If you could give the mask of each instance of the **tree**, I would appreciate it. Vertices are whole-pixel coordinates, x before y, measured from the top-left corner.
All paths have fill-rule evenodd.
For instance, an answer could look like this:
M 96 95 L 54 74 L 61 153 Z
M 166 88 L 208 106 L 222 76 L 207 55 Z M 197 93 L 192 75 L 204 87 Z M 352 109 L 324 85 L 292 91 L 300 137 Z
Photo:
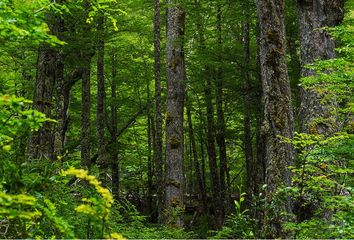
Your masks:
M 101 179 L 104 183 L 106 172 L 108 159 L 107 154 L 105 148 L 105 128 L 106 122 L 105 107 L 105 101 L 106 95 L 105 88 L 104 65 L 104 48 L 105 44 L 104 39 L 104 16 L 103 14 L 99 16 L 97 26 L 98 39 L 97 40 L 97 106 L 96 119 L 98 142 L 98 163 L 100 167 L 100 171 Z
M 154 150 L 156 166 L 156 173 L 157 195 L 157 203 L 158 219 L 161 220 L 161 216 L 163 205 L 164 198 L 163 167 L 162 142 L 162 113 L 161 90 L 161 77 L 160 44 L 160 0 L 154 0 L 154 57 L 155 79 L 155 98 L 156 96 L 155 105 L 155 130 L 155 148 Z
M 292 205 L 289 199 L 287 199 L 276 207 L 271 205 L 276 199 L 276 192 L 278 187 L 290 185 L 291 177 L 289 166 L 294 162 L 294 151 L 292 146 L 284 142 L 281 137 L 292 139 L 293 133 L 293 116 L 291 104 L 291 95 L 286 63 L 285 56 L 285 36 L 284 13 L 284 0 L 257 0 L 257 12 L 260 28 L 260 57 L 264 104 L 264 122 L 262 128 L 265 134 L 266 140 L 265 144 L 266 172 L 266 198 L 267 204 L 265 226 L 267 236 L 272 237 L 286 236 L 281 224 L 285 221 L 283 212 L 290 214 L 292 210 Z
M 216 139 L 219 149 L 219 173 L 220 181 L 219 179 L 220 187 L 220 203 L 223 202 L 221 206 L 221 222 L 224 222 L 225 212 L 229 206 L 229 195 L 226 183 L 227 169 L 228 171 L 227 164 L 226 144 L 225 139 L 225 128 L 224 107 L 224 103 L 223 96 L 224 98 L 223 89 L 223 71 L 221 63 L 223 62 L 222 51 L 222 9 L 221 4 L 219 1 L 216 6 L 217 10 L 216 16 L 217 22 L 216 31 L 217 29 L 217 48 L 219 53 L 217 57 L 220 65 L 216 70 L 216 102 L 217 122 Z
M 38 55 L 37 65 L 36 84 L 33 104 L 33 108 L 43 113 L 48 117 L 56 118 L 59 120 L 62 113 L 62 107 L 63 103 L 61 97 L 61 92 L 63 87 L 64 77 L 64 67 L 63 56 L 60 47 L 54 47 L 46 43 L 42 43 L 39 48 Z M 43 158 L 54 159 L 54 145 L 53 128 L 53 124 L 49 122 L 45 122 L 41 128 L 36 132 L 32 132 L 30 137 L 29 154 L 31 158 Z M 58 14 L 49 13 L 47 19 L 48 24 L 50 28 L 51 34 L 62 38 L 62 34 L 64 26 L 64 22 Z M 58 116 L 52 116 L 52 110 L 54 109 L 53 96 L 55 88 L 57 84 L 57 103 Z M 56 152 L 57 154 L 60 147 L 56 145 Z M 57 133 L 54 137 L 58 137 Z
M 330 59 L 335 57 L 335 42 L 324 28 L 327 27 L 334 27 L 342 22 L 344 14 L 344 0 L 309 0 L 311 1 L 298 0 L 298 11 L 300 31 L 301 53 L 301 75 L 304 77 L 315 75 L 315 71 L 306 67 L 307 64 L 311 64 L 316 60 L 323 60 Z M 337 130 L 337 121 L 336 117 L 333 113 L 337 107 L 334 99 L 323 99 L 316 93 L 310 90 L 301 89 L 301 106 L 300 110 L 301 120 L 301 127 L 302 131 L 309 133 L 331 134 Z
M 166 194 L 165 207 L 166 221 L 174 225 L 181 227 L 183 226 L 183 184 L 183 141 L 184 137 L 183 128 L 184 99 L 185 89 L 184 83 L 185 77 L 185 71 L 183 45 L 185 13 L 181 6 L 173 0 L 168 0 L 167 17 L 167 40 L 166 53 L 167 75 L 167 89 L 166 112 L 166 177 L 165 184 Z
M 90 3 L 88 0 L 84 0 L 83 4 L 84 13 L 82 21 L 83 21 L 83 26 L 81 32 L 81 36 L 84 42 L 84 48 L 80 51 L 82 68 L 83 69 L 82 80 L 82 92 L 81 90 L 82 97 L 81 120 L 82 118 L 81 137 L 81 157 L 82 165 L 88 167 L 90 170 L 91 166 L 91 160 L 90 156 L 91 146 L 90 140 L 91 134 L 91 124 L 90 120 L 91 110 L 91 86 L 90 82 L 91 74 L 91 59 L 93 55 L 93 49 L 92 43 L 90 37 L 90 26 L 87 22 L 88 14 L 89 16 Z

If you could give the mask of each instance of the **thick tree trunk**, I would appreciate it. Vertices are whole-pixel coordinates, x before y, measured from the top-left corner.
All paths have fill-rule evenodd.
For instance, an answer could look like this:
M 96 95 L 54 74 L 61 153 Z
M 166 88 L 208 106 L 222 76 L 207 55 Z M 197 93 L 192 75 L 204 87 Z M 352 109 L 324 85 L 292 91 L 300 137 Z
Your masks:
M 183 121 L 184 99 L 185 86 L 184 85 L 185 71 L 183 45 L 184 29 L 184 22 L 185 14 L 181 7 L 172 0 L 168 0 L 167 19 L 167 46 L 166 50 L 167 66 L 167 94 L 166 117 L 166 198 L 166 221 L 171 224 L 181 227 L 183 226 L 183 211 L 184 207 L 183 198 L 183 157 L 184 153 L 183 148 Z M 177 215 L 171 213 L 177 211 Z
M 51 115 L 51 111 L 53 107 L 52 99 L 55 81 L 55 70 L 57 51 L 51 47 L 45 44 L 40 45 L 39 53 L 37 63 L 37 71 L 36 84 L 33 104 L 33 108 L 43 113 L 48 117 L 52 117 Z M 30 137 L 29 152 L 30 157 L 35 159 L 44 158 L 52 158 L 52 145 L 53 141 L 52 134 L 52 123 L 45 122 L 41 128 L 36 132 L 32 132 Z
M 267 236 L 272 237 L 285 237 L 286 233 L 283 231 L 282 224 L 287 219 L 281 212 L 292 213 L 292 205 L 289 199 L 281 203 L 275 208 L 270 208 L 270 204 L 274 201 L 275 193 L 278 187 L 291 185 L 291 173 L 288 167 L 294 162 L 294 152 L 293 147 L 289 144 L 287 144 L 279 137 L 292 138 L 293 134 L 293 116 L 291 104 L 291 95 L 285 56 L 285 35 L 284 12 L 284 0 L 257 0 L 257 12 L 261 31 L 260 34 L 260 56 L 264 103 L 264 121 L 262 129 L 266 135 L 265 155 L 267 167 L 266 172 L 266 201 L 268 207 L 266 211 L 265 227 Z
M 33 108 L 45 114 L 47 117 L 60 119 L 60 114 L 62 114 L 63 99 L 61 94 L 62 92 L 64 81 L 64 64 L 63 56 L 59 47 L 55 48 L 44 43 L 40 46 L 37 64 L 37 71 L 35 91 L 33 104 Z M 54 124 L 46 121 L 41 128 L 36 132 L 32 132 L 30 137 L 29 154 L 31 158 L 43 158 L 54 159 L 54 146 L 57 141 L 55 141 L 55 137 L 60 137 L 56 134 L 58 126 L 54 126 Z M 64 23 L 60 16 L 53 15 L 49 15 L 47 20 L 51 33 L 61 39 L 64 26 Z M 56 116 L 52 116 L 53 104 L 53 93 L 55 88 L 55 84 L 57 84 L 57 95 L 56 110 L 58 111 Z M 58 124 L 59 126 L 63 123 L 59 121 Z M 58 145 L 57 149 L 63 147 Z
M 161 91 L 161 77 L 160 44 L 160 0 L 154 0 L 154 56 L 155 78 L 155 83 L 156 111 L 155 120 L 156 130 L 154 138 L 155 138 L 155 148 L 154 150 L 156 166 L 156 173 L 157 195 L 157 203 L 158 219 L 161 223 L 161 216 L 163 207 L 164 197 L 163 167 L 164 167 L 162 151 L 162 114 Z
M 108 165 L 108 159 L 107 155 L 105 148 L 105 125 L 106 121 L 105 110 L 105 101 L 106 95 L 105 88 L 104 65 L 104 16 L 99 16 L 97 28 L 98 39 L 97 44 L 97 104 L 96 121 L 98 141 L 98 157 L 97 162 L 99 167 L 100 175 L 100 179 L 105 185 L 106 173 Z
M 330 59 L 335 57 L 335 40 L 322 28 L 335 26 L 342 22 L 344 11 L 344 0 L 298 0 L 298 11 L 301 41 L 301 75 L 305 77 L 315 75 L 314 71 L 306 68 L 305 65 L 312 63 L 316 60 L 321 60 Z M 332 111 L 336 109 L 336 104 L 333 99 L 327 100 L 324 104 L 323 102 L 318 94 L 310 90 L 301 89 L 301 97 L 300 118 L 302 131 L 307 132 L 324 134 L 326 135 L 332 133 L 336 130 L 337 122 L 336 118 Z M 313 120 L 321 118 L 320 122 Z

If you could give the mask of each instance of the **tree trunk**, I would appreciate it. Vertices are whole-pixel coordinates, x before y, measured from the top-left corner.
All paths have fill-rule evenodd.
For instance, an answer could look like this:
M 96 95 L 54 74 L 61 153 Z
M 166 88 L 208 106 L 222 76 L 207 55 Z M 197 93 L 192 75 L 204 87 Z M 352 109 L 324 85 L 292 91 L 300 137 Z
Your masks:
M 206 76 L 206 85 L 204 90 L 205 94 L 206 105 L 207 113 L 207 135 L 206 139 L 207 145 L 207 150 L 209 161 L 209 165 L 211 185 L 212 190 L 213 202 L 213 207 L 215 218 L 215 224 L 216 228 L 220 228 L 222 224 L 222 215 L 221 208 L 220 193 L 220 189 L 218 169 L 216 156 L 215 137 L 215 131 L 214 116 L 213 118 L 214 111 L 213 109 L 211 92 L 212 86 L 210 77 Z
M 222 54 L 222 12 L 220 3 L 217 3 L 217 24 L 216 28 L 217 30 L 218 58 L 219 66 L 216 70 L 216 101 L 217 121 L 217 125 L 216 138 L 219 149 L 219 155 L 220 167 L 219 165 L 220 173 L 220 181 L 219 179 L 220 186 L 220 190 L 221 214 L 221 222 L 224 222 L 224 219 L 226 212 L 229 208 L 229 203 L 230 198 L 225 179 L 227 174 L 227 157 L 226 153 L 225 130 L 225 123 L 223 105 L 223 78 L 222 61 L 223 63 Z
M 305 64 L 310 64 L 317 60 L 321 60 L 330 59 L 335 57 L 335 40 L 322 28 L 327 27 L 332 27 L 340 24 L 343 18 L 344 9 L 344 0 L 298 0 L 298 11 L 300 31 L 301 53 L 301 75 L 304 77 L 312 76 L 316 73 L 312 70 L 305 68 Z M 321 100 L 321 96 L 310 90 L 301 89 L 300 124 L 303 132 L 318 133 L 326 135 L 332 133 L 336 130 L 337 122 L 335 115 L 331 112 L 336 108 L 336 104 L 333 99 L 327 100 L 324 104 Z M 321 118 L 320 122 L 313 120 Z
M 215 140 L 215 134 L 214 111 L 213 104 L 212 87 L 213 89 L 210 73 L 210 67 L 206 65 L 205 68 L 205 72 L 203 76 L 205 79 L 204 93 L 205 97 L 207 125 L 206 134 L 206 140 L 208 159 L 210 174 L 210 178 L 213 200 L 213 202 L 211 203 L 215 218 L 215 227 L 219 229 L 221 227 L 223 219 L 222 214 L 222 206 L 220 192 L 220 181 L 217 162 Z M 203 28 L 202 30 L 201 16 L 199 16 L 199 20 L 197 23 L 198 37 L 199 45 L 199 49 L 201 52 L 205 51 L 205 42 Z M 196 7 L 199 8 L 200 6 L 200 2 L 195 0 Z
M 147 213 L 151 215 L 152 218 L 153 214 L 153 211 L 152 213 L 153 207 L 152 208 L 153 199 L 153 185 L 154 167 L 152 153 L 153 147 L 154 127 L 153 128 L 154 121 L 150 108 L 147 108 L 147 141 L 148 147 L 147 178 Z M 147 71 L 148 67 L 146 62 L 144 60 L 145 66 L 146 90 L 147 94 L 147 99 L 149 103 L 151 101 L 150 86 L 150 79 L 147 73 Z
M 196 144 L 192 120 L 191 109 L 191 103 L 188 94 L 186 94 L 186 104 L 188 123 L 189 137 L 191 144 L 191 148 L 193 159 L 196 176 L 198 185 L 198 197 L 201 201 L 203 208 L 204 211 L 207 211 L 207 201 L 201 172 L 197 153 Z
M 252 98 L 250 78 L 249 72 L 250 50 L 249 24 L 246 19 L 246 21 L 243 27 L 243 42 L 244 46 L 243 53 L 243 74 L 244 82 L 243 80 L 244 93 L 243 97 L 244 111 L 244 119 L 243 123 L 244 127 L 244 146 L 246 165 L 246 173 L 247 177 L 246 184 L 248 200 L 250 201 L 252 196 L 254 193 L 254 185 L 256 184 L 255 179 L 256 175 L 255 174 L 255 167 L 253 151 L 252 135 L 251 126 L 251 116 Z
M 172 0 L 168 0 L 167 19 L 167 45 L 166 49 L 167 75 L 166 131 L 166 204 L 166 218 L 167 223 L 181 227 L 183 226 L 183 211 L 184 207 L 183 200 L 183 145 L 183 123 L 184 95 L 185 89 L 184 85 L 185 71 L 183 46 L 184 28 L 184 22 L 185 14 L 181 7 Z
M 154 138 L 155 138 L 155 148 L 154 150 L 156 166 L 156 173 L 157 195 L 157 207 L 158 221 L 161 222 L 162 218 L 161 218 L 163 206 L 164 198 L 164 190 L 163 171 L 164 163 L 163 165 L 162 144 L 162 115 L 161 92 L 161 77 L 160 44 L 160 0 L 154 0 L 154 56 L 155 78 L 155 83 L 156 111 L 155 120 L 156 130 Z
M 105 111 L 105 101 L 106 95 L 105 88 L 104 65 L 104 16 L 99 16 L 97 28 L 98 39 L 97 44 L 97 104 L 96 121 L 98 141 L 98 157 L 97 161 L 99 168 L 100 179 L 105 185 L 106 173 L 108 165 L 108 159 L 107 154 L 105 148 L 105 124 L 106 120 Z
M 44 43 L 40 45 L 37 63 L 37 68 L 36 85 L 33 104 L 33 108 L 43 113 L 49 118 L 53 118 L 52 114 L 53 106 L 53 94 L 56 83 L 57 85 L 57 99 L 56 106 L 57 114 L 54 118 L 60 119 L 60 114 L 63 113 L 62 109 L 63 101 L 61 93 L 64 81 L 64 69 L 63 56 L 59 47 L 55 48 Z M 54 138 L 59 137 L 56 130 L 62 123 L 59 121 L 57 126 L 49 122 L 45 122 L 38 132 L 32 132 L 30 137 L 29 154 L 31 158 L 43 158 L 54 159 L 54 143 L 57 143 Z M 47 20 L 51 34 L 52 34 L 60 38 L 64 27 L 64 23 L 60 16 L 52 15 L 48 15 Z M 56 146 L 56 150 L 63 147 L 61 146 Z
M 62 132 L 65 122 L 64 123 L 65 109 L 65 96 L 64 98 L 65 90 L 64 67 L 64 57 L 63 50 L 59 48 L 57 55 L 55 70 L 56 68 L 56 117 L 57 123 L 55 127 L 54 134 L 53 148 L 54 158 L 61 159 L 57 156 L 62 156 L 63 152 L 64 144 L 64 140 Z M 64 19 L 58 16 L 56 20 L 57 25 L 56 34 L 60 40 L 64 40 L 62 34 L 64 31 Z
M 117 63 L 117 56 L 115 52 L 111 55 L 112 72 L 111 93 L 111 132 L 110 130 L 111 138 L 111 142 L 115 142 L 118 131 L 117 124 L 118 124 L 117 109 L 116 103 L 117 99 Z M 112 182 L 112 192 L 115 198 L 115 199 L 119 199 L 120 183 L 120 171 L 119 166 L 118 151 L 117 147 L 115 147 L 110 151 L 111 155 L 111 160 Z
M 293 115 L 291 105 L 291 95 L 285 56 L 285 35 L 284 12 L 284 0 L 257 0 L 257 12 L 261 31 L 260 34 L 260 56 L 264 103 L 264 122 L 262 128 L 266 135 L 265 155 L 267 167 L 266 172 L 266 198 L 267 206 L 265 223 L 266 237 L 286 237 L 286 233 L 283 231 L 282 224 L 286 221 L 286 217 L 280 213 L 285 212 L 291 214 L 292 210 L 292 205 L 289 199 L 282 202 L 275 208 L 270 208 L 271 204 L 274 200 L 276 189 L 281 186 L 289 186 L 291 182 L 291 173 L 288 167 L 294 162 L 294 152 L 293 148 L 290 144 L 284 143 L 280 137 L 293 138 Z
M 82 120 L 81 137 L 81 159 L 82 165 L 87 167 L 89 170 L 91 167 L 91 161 L 90 156 L 91 146 L 90 142 L 91 132 L 90 114 L 91 108 L 91 92 L 90 94 L 91 87 L 90 82 L 91 68 L 92 48 L 92 44 L 90 38 L 90 25 L 86 21 L 89 11 L 90 4 L 88 0 L 85 0 L 83 4 L 84 4 L 84 11 L 85 13 L 82 20 L 83 22 L 83 29 L 82 36 L 84 39 L 85 47 L 81 50 L 82 64 L 83 71 L 82 80 L 82 111 L 81 116 Z

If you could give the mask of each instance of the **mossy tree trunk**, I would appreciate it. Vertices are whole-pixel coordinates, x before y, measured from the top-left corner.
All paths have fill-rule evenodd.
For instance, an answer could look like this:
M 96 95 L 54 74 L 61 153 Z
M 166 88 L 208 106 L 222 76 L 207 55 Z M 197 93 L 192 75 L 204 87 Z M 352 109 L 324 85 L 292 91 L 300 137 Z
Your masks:
M 183 158 L 184 152 L 183 148 L 184 144 L 183 124 L 184 100 L 185 88 L 184 84 L 185 72 L 185 67 L 183 47 L 184 27 L 185 13 L 181 6 L 172 0 L 168 0 L 167 17 L 167 44 L 166 51 L 167 73 L 167 92 L 166 115 L 166 178 L 165 187 L 166 193 L 165 212 L 166 222 L 179 227 L 183 227 L 183 213 L 184 209 L 183 198 Z
M 291 95 L 285 56 L 285 48 L 286 44 L 285 39 L 284 8 L 284 0 L 257 0 L 257 11 L 260 27 L 260 57 L 264 104 L 264 120 L 262 130 L 265 134 L 266 185 L 266 203 L 265 221 L 264 226 L 266 231 L 267 237 L 286 237 L 282 224 L 288 219 L 282 213 L 291 214 L 292 210 L 292 205 L 290 199 L 283 200 L 275 207 L 270 206 L 275 203 L 277 188 L 283 186 L 289 186 L 291 182 L 291 173 L 288 167 L 294 162 L 294 151 L 292 146 L 284 142 L 280 137 L 292 138 L 293 134 L 293 116 L 291 104 Z

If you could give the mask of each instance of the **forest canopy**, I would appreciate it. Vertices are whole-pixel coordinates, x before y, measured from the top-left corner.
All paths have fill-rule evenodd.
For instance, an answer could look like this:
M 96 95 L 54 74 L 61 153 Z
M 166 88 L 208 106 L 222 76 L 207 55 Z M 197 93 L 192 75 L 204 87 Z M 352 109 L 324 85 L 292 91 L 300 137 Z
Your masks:
M 354 238 L 354 0 L 168 0 L 162 1 L 124 0 L 0 0 L 0 238 L 23 239 L 61 238 L 72 239 L 201 239 L 314 238 L 319 239 Z

